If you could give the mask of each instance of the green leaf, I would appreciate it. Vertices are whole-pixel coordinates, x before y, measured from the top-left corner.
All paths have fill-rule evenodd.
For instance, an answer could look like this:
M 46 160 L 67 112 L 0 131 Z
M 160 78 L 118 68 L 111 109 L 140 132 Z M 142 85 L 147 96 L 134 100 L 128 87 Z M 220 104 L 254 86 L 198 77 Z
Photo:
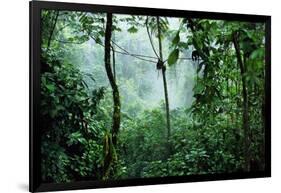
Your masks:
M 102 42 L 100 38 L 98 37 L 96 37 L 95 42 L 98 44 L 102 44 Z
M 68 40 L 69 42 L 73 42 L 75 40 L 73 39 L 75 38 L 72 37 L 68 38 Z
M 180 40 L 179 31 L 177 31 L 176 35 L 172 41 L 172 43 L 173 45 L 177 45 L 178 44 Z
M 170 54 L 168 58 L 168 64 L 171 65 L 175 64 L 177 61 L 179 57 L 179 49 L 174 49 Z
M 54 92 L 55 90 L 55 86 L 51 84 L 46 84 L 46 87 L 50 92 Z
M 254 50 L 250 56 L 250 58 L 254 60 L 255 59 L 262 59 L 264 56 L 264 52 L 265 54 L 264 48 L 260 48 L 255 50 Z
M 99 30 L 98 33 L 99 35 L 104 36 L 105 35 L 105 31 L 103 30 Z
M 194 95 L 197 94 L 201 94 L 203 91 L 205 87 L 205 85 L 199 81 L 195 86 L 193 89 L 194 93 Z
M 139 30 L 134 26 L 133 26 L 131 27 L 127 30 L 129 33 L 135 33 Z

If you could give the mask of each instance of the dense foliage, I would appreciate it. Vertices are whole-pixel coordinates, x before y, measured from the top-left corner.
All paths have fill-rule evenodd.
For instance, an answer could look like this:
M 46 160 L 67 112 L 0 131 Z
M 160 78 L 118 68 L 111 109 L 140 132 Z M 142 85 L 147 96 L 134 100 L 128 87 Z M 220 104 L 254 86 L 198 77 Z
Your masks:
M 254 23 L 187 18 L 173 18 L 60 11 L 43 10 L 41 17 L 42 26 L 41 63 L 41 90 L 42 142 L 41 146 L 42 162 L 42 181 L 47 182 L 65 182 L 81 180 L 97 180 L 173 176 L 201 174 L 243 172 L 264 170 L 264 75 L 265 71 L 264 56 L 265 29 L 263 23 Z

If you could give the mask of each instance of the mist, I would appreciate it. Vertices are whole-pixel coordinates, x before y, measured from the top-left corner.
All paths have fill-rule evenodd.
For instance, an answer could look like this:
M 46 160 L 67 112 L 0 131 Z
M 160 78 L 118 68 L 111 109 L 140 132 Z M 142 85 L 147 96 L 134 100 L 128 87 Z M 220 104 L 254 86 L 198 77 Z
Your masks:
M 122 54 L 115 52 L 117 82 L 119 86 L 122 107 L 122 111 L 127 113 L 136 115 L 142 109 L 152 109 L 164 103 L 164 91 L 162 74 L 161 70 L 156 70 L 156 64 L 152 62 L 133 57 L 129 55 Z M 84 75 L 84 79 L 91 91 L 100 87 L 105 87 L 110 88 L 109 83 L 104 66 L 104 48 L 91 39 L 80 45 L 73 45 L 70 50 L 71 54 L 67 57 L 71 62 L 76 64 L 80 70 Z M 170 110 L 178 108 L 189 108 L 194 100 L 193 95 L 193 89 L 195 82 L 196 74 L 196 66 L 192 60 L 183 60 L 179 59 L 176 64 L 169 66 L 166 64 L 167 83 L 168 89 Z M 142 26 L 138 26 L 136 33 L 130 33 L 126 30 L 131 26 L 125 22 L 119 22 L 118 25 L 123 31 L 113 31 L 112 38 L 116 44 L 133 54 L 143 55 L 151 57 L 151 61 L 157 62 L 157 57 L 153 51 L 147 33 L 146 28 Z M 172 50 L 169 48 L 171 40 L 166 37 L 162 39 L 163 51 L 163 57 L 165 61 Z M 180 18 L 168 18 L 171 34 L 180 27 Z M 180 57 L 191 58 L 191 51 L 187 50 L 180 53 Z M 153 43 L 158 53 L 158 39 L 153 35 Z M 128 17 L 127 15 L 117 15 L 117 20 L 121 18 Z M 180 33 L 182 41 L 185 41 L 185 37 Z M 135 104 L 134 108 L 127 106 L 130 104 Z M 122 51 L 118 47 L 114 46 L 117 51 Z M 94 79 L 89 78 L 89 75 L 93 75 Z
M 266 148 L 264 107 L 266 107 L 264 82 L 265 62 L 266 55 L 264 41 L 265 25 L 261 23 L 254 23 L 193 18 L 173 18 L 145 16 L 50 10 L 42 10 L 42 29 L 40 87 L 40 133 L 42 130 L 41 155 L 42 182 L 50 183 L 57 182 L 113 180 L 159 177 L 183 176 L 245 172 L 265 172 L 266 165 L 264 155 Z

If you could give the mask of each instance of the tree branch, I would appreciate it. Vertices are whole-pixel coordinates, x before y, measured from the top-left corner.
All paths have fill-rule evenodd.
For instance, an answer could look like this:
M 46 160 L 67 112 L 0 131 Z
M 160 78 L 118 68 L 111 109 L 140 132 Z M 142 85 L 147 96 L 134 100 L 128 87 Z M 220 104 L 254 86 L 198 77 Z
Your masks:
M 148 17 L 147 15 L 146 24 L 145 22 L 147 32 L 150 42 L 152 48 L 154 52 L 158 59 L 160 59 L 159 55 L 157 53 L 152 40 L 152 36 L 149 31 L 148 22 Z

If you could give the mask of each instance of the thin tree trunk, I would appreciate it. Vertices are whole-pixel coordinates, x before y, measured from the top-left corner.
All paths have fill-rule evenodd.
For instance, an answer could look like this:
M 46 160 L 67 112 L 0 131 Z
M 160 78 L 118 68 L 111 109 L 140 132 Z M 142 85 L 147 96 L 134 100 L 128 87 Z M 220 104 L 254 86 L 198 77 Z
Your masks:
M 115 48 L 112 48 L 112 52 L 113 58 L 112 56 L 113 62 L 112 60 L 113 65 L 112 66 L 113 70 L 113 74 L 115 82 L 116 82 L 116 69 L 115 56 Z
M 113 74 L 115 82 L 116 82 L 116 67 L 115 63 L 116 65 L 115 60 L 115 48 L 114 44 L 111 46 L 112 50 L 112 62 Z M 115 35 L 113 32 L 112 35 L 113 42 L 115 42 Z
M 111 47 L 112 23 L 112 15 L 111 13 L 107 13 L 107 17 L 105 33 L 105 45 L 104 43 L 105 50 L 104 59 L 106 72 L 111 86 L 112 87 L 113 99 L 113 105 L 112 126 L 111 135 L 110 137 L 107 133 L 105 136 L 104 141 L 104 154 L 103 169 L 103 173 L 102 177 L 103 179 L 107 179 L 111 171 L 113 168 L 112 172 L 115 173 L 116 169 L 116 168 L 113 164 L 116 159 L 116 153 L 115 149 L 117 145 L 117 136 L 119 131 L 120 125 L 120 98 L 117 83 L 116 85 L 115 77 L 113 74 L 111 64 L 111 53 L 110 55 Z
M 246 69 L 245 68 L 245 63 L 243 63 L 240 51 L 240 49 L 238 41 L 238 35 L 239 34 L 235 33 L 233 35 L 233 41 L 236 53 L 237 61 L 239 63 L 241 78 L 242 76 L 242 86 L 243 106 L 243 120 L 244 140 L 244 154 L 245 164 L 244 169 L 245 171 L 249 171 L 250 167 L 250 161 L 251 159 L 249 149 L 250 142 L 249 135 L 249 117 L 248 110 L 249 112 L 248 105 L 248 97 L 246 81 L 245 76 Z
M 165 103 L 166 109 L 166 113 L 167 129 L 167 140 L 169 144 L 170 136 L 170 132 L 171 134 L 170 127 L 170 121 L 169 106 L 168 93 L 166 77 L 166 69 L 164 65 L 162 68 L 162 72 L 164 87 Z M 159 16 L 157 16 L 157 22 L 158 34 L 159 50 L 159 54 L 161 62 L 163 62 L 162 46 L 161 37 L 161 32 L 159 20 Z
M 59 13 L 59 11 L 56 11 L 56 13 L 53 24 L 52 29 L 51 29 L 47 44 L 47 50 L 49 50 L 50 45 L 52 38 L 56 25 L 58 19 Z
M 112 87 L 113 99 L 114 105 L 113 109 L 113 113 L 112 136 L 112 142 L 115 147 L 117 144 L 117 136 L 119 131 L 120 125 L 120 110 L 121 108 L 120 99 L 118 87 L 115 80 L 111 67 L 111 63 L 110 58 L 111 60 L 110 54 L 110 50 L 111 46 L 110 41 L 111 43 L 112 23 L 112 14 L 108 12 L 107 17 L 106 27 L 105 34 L 105 53 L 104 57 L 105 65 L 106 72 L 111 86 Z

